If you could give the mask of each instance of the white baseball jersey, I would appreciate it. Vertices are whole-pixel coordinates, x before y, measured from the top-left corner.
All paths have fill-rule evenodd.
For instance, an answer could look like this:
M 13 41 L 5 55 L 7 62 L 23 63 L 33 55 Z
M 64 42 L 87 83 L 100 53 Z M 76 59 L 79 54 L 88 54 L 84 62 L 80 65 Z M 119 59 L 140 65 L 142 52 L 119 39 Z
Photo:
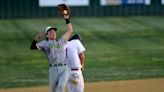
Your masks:
M 79 57 L 79 54 L 85 51 L 85 49 L 81 42 L 78 40 L 72 40 L 68 42 L 67 43 L 65 46 L 66 51 L 67 63 L 70 68 L 81 68 L 82 67 L 81 64 Z
M 49 41 L 45 40 L 44 40 L 36 44 L 38 49 L 44 52 L 48 58 L 49 62 L 49 64 L 60 64 L 58 63 L 65 64 L 66 62 L 65 51 L 64 46 L 66 43 L 66 42 L 63 37 L 61 39 L 57 40 L 47 40 Z

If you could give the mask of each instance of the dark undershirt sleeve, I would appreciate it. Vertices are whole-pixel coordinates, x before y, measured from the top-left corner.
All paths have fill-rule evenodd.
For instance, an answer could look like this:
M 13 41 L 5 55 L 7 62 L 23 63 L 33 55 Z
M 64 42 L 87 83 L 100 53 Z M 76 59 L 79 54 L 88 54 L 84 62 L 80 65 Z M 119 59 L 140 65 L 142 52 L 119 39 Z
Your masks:
M 37 41 L 35 40 L 33 40 L 30 47 L 31 50 L 37 50 L 38 49 L 36 45 Z

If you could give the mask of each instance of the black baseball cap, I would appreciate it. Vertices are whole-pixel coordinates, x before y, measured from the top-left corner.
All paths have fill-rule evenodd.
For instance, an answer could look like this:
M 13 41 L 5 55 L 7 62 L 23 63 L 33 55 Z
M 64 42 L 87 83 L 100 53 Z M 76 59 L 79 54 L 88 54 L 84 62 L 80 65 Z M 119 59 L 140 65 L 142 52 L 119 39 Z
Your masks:
M 81 41 L 82 43 L 83 41 L 83 40 L 81 36 L 77 34 L 76 34 L 72 35 L 72 37 L 67 41 L 75 40 L 76 40 L 76 39 Z

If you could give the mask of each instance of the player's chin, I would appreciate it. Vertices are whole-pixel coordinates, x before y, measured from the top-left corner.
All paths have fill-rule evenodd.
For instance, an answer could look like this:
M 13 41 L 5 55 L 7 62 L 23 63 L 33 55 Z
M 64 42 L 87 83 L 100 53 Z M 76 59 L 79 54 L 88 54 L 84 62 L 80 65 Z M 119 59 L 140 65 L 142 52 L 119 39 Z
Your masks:
M 56 37 L 51 37 L 48 39 L 52 40 L 56 40 Z

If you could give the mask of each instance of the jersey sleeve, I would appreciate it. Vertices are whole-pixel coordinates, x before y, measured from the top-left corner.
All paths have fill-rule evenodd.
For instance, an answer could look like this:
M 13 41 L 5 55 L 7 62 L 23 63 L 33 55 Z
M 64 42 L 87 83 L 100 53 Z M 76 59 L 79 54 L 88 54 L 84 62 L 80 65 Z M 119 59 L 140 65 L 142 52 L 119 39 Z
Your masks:
M 41 51 L 45 49 L 43 48 L 46 48 L 46 41 L 40 41 L 42 42 L 38 42 L 36 45 L 37 49 Z
M 35 40 L 33 40 L 30 46 L 30 49 L 33 50 L 37 50 L 36 43 L 38 42 Z
M 63 35 L 59 40 L 60 44 L 64 46 L 67 42 L 66 40 L 65 42 Z
M 80 53 L 85 51 L 85 49 L 81 42 L 78 40 L 76 40 L 76 45 L 78 52 L 79 55 Z

